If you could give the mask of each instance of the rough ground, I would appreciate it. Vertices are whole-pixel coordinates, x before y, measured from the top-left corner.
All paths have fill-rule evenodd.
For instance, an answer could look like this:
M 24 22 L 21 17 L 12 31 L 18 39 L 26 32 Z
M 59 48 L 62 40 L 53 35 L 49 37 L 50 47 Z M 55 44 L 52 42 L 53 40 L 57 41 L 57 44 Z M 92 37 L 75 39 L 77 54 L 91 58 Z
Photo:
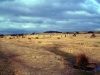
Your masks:
M 49 34 L 47 34 L 44 38 L 42 34 L 41 34 L 38 39 L 36 39 L 37 35 L 29 35 L 25 36 L 25 38 L 20 37 L 18 38 L 14 38 L 10 36 L 5 37 L 0 39 L 0 43 L 1 47 L 0 48 L 0 52 L 3 52 L 4 54 L 11 63 L 12 64 L 9 64 L 8 69 L 4 65 L 4 69 L 7 69 L 5 72 L 8 70 L 9 70 L 9 66 L 11 65 L 11 70 L 13 69 L 15 73 L 14 75 L 100 75 L 100 72 L 98 71 L 86 71 L 74 69 L 71 64 L 71 63 L 65 59 L 72 58 L 78 54 L 81 53 L 87 54 L 85 55 L 89 57 L 89 62 L 98 64 L 99 66 L 100 64 L 100 34 L 96 34 L 97 37 L 95 38 L 90 38 L 90 34 L 79 34 L 75 37 L 67 35 L 67 37 L 63 37 L 65 36 L 61 34 L 53 35 L 51 38 Z M 1 64 L 6 61 L 3 61 L 0 59 L 0 64 Z M 5 64 L 8 65 L 7 62 L 8 64 L 7 60 Z M 8 74 L 8 75 L 11 75 L 12 74 Z M 61 35 L 63 36 L 61 38 Z M 60 39 L 57 38 L 59 37 Z M 2 57 L 1 54 L 0 56 Z M 1 70 L 3 71 L 2 68 Z M 7 74 L 3 74 L 6 75 L 7 75 Z M 1 65 L 0 67 L 1 69 Z
M 3 42 L 0 41 L 1 47 L 1 49 L 9 59 L 11 61 L 14 72 L 15 70 L 15 75 L 73 75 L 74 71 L 74 69 L 72 68 L 70 63 L 68 62 L 66 62 L 62 59 L 62 57 L 55 54 L 49 51 L 43 49 L 43 47 L 42 49 L 40 45 L 35 45 L 34 43 L 34 45 L 30 47 L 27 45 L 24 44 L 26 43 L 17 42 L 19 43 L 9 40 L 10 41 L 6 40 L 1 41 Z M 65 67 L 65 62 L 66 64 L 66 65 Z

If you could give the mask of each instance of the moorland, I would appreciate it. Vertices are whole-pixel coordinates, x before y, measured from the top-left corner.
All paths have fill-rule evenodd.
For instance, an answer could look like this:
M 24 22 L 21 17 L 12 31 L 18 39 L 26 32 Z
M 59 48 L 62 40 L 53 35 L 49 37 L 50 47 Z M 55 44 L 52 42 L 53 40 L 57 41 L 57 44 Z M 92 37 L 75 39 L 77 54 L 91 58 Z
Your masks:
M 91 37 L 92 34 L 78 34 L 74 35 L 72 34 L 54 33 L 38 33 L 40 34 L 36 34 L 30 35 L 30 34 L 18 36 L 5 35 L 4 37 L 0 38 L 0 75 L 100 75 L 100 70 L 85 70 L 77 69 L 73 67 L 73 61 L 72 63 L 70 59 L 75 59 L 76 56 L 81 53 L 86 55 L 88 57 L 89 63 L 93 63 L 97 65 L 94 66 L 100 66 L 100 34 L 95 34 L 95 37 Z

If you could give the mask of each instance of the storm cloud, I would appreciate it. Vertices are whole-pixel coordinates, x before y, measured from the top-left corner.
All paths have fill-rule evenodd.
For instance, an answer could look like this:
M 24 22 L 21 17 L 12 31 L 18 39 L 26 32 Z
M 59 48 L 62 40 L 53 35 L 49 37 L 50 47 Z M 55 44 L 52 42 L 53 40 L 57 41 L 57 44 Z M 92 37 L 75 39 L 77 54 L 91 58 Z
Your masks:
M 51 30 L 66 31 L 76 31 L 93 30 L 100 30 L 100 11 L 100 1 L 98 0 L 0 0 L 0 33 L 26 33 L 39 32 L 43 32 L 47 30 Z

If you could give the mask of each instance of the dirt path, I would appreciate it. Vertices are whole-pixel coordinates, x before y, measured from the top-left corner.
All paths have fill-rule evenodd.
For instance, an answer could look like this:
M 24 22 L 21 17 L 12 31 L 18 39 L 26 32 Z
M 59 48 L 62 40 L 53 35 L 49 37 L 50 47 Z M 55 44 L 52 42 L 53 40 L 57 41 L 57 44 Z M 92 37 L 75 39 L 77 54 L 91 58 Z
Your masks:
M 16 75 L 73 75 L 73 74 L 75 70 L 71 67 L 69 62 L 66 62 L 66 67 L 65 64 L 64 60 L 62 60 L 61 56 L 59 56 L 49 51 L 45 50 L 39 46 L 34 44 L 33 47 L 25 46 L 24 46 L 25 44 L 20 45 L 19 43 L 15 42 L 13 42 L 5 40 L 6 41 L 2 41 L 2 43 L 0 40 L 0 44 L 2 45 L 2 50 L 10 60 L 12 62 L 12 66 L 14 69 Z

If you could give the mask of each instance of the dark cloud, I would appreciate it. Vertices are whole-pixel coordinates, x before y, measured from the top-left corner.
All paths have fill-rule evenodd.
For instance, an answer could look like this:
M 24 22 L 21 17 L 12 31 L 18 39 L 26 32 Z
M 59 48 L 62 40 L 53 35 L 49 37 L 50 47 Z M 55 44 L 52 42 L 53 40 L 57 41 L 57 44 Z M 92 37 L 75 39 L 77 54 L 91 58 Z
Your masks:
M 15 1 L 13 0 L 0 0 L 0 2 L 11 1 Z
M 9 34 L 19 33 L 23 33 L 28 32 L 24 29 L 19 29 L 9 28 L 5 28 L 7 29 L 0 30 L 0 33 Z
M 14 33 L 18 31 L 18 33 L 21 32 L 32 32 L 33 28 L 35 31 L 52 30 L 52 29 L 55 30 L 65 31 L 67 30 L 71 31 L 78 30 L 95 30 L 99 28 L 100 28 L 100 20 L 99 22 L 100 17 L 100 13 L 99 6 L 100 8 L 99 0 L 66 0 L 41 0 L 41 2 L 33 0 L 23 1 L 25 0 L 0 0 L 0 25 L 3 25 L 4 29 L 3 32 L 6 31 L 4 32 Z M 5 24 L 7 26 L 5 27 L 4 26 Z M 5 29 L 7 28 L 9 28 L 10 29 Z M 11 27 L 9 26 L 12 25 Z M 22 29 L 19 28 L 21 27 Z M 8 30 L 11 29 L 10 31 Z
M 100 3 L 100 0 L 95 0 L 99 3 Z
M 23 33 L 28 33 L 39 32 L 36 30 L 29 30 L 17 28 L 6 28 L 1 30 L 0 29 L 0 34 L 3 34 L 1 33 L 6 34 L 16 34 L 14 33 L 18 34 Z
M 71 0 L 65 1 L 67 0 L 64 0 L 60 1 L 62 0 L 57 0 L 59 4 L 58 6 L 52 5 L 56 3 L 56 0 L 55 2 L 51 4 L 51 2 L 49 5 L 49 2 L 44 2 L 46 3 L 42 5 L 41 3 L 41 5 L 37 5 L 29 7 L 25 7 L 24 5 L 16 3 L 12 4 L 9 5 L 9 3 L 3 6 L 1 6 L 0 10 L 1 8 L 1 14 L 8 14 L 16 16 L 32 16 L 35 17 L 33 16 L 38 17 L 47 17 L 51 18 L 49 17 L 53 18 L 57 17 L 61 15 L 62 16 L 61 14 L 66 11 L 78 11 L 83 9 L 77 4 L 74 4 L 77 3 L 85 1 L 83 0 L 82 1 L 76 0 L 76 2 L 74 3 L 75 2 Z

